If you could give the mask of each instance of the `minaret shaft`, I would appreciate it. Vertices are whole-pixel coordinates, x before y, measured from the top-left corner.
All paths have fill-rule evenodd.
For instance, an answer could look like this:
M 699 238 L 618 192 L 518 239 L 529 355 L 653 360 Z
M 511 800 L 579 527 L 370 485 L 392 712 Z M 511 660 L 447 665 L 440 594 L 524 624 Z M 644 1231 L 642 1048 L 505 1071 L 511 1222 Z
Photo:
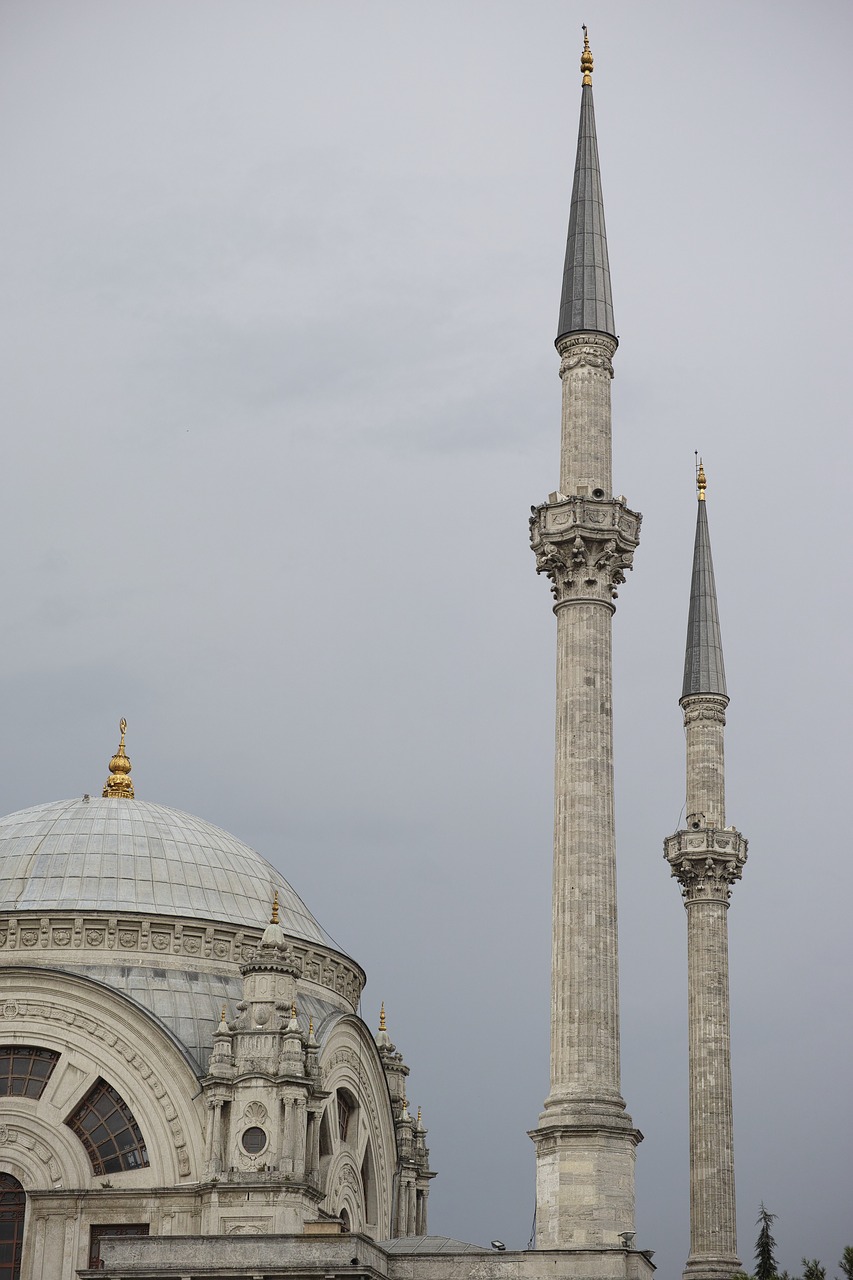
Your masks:
M 588 333 L 560 341 L 562 392 L 562 416 L 560 492 L 568 496 L 593 494 L 597 497 L 610 497 L 612 492 L 611 428 L 611 380 L 613 376 L 612 357 L 616 349 L 616 340 L 603 334 Z
M 620 1095 L 619 1031 L 615 845 L 613 799 L 611 608 L 602 603 L 566 604 L 557 609 L 557 713 L 556 717 L 551 1052 L 551 1090 L 546 1107 L 579 1097 L 617 1103 L 620 1110 L 624 1108 Z
M 724 732 L 727 698 L 708 696 L 683 700 L 686 754 L 686 812 L 688 829 L 696 820 L 701 827 L 721 828 L 725 826 Z
M 740 1266 L 737 1254 L 729 1016 L 727 900 L 721 898 L 687 902 L 688 947 L 688 964 L 690 1175 L 691 1226 L 690 1231 L 690 1256 L 684 1275 L 730 1276 Z

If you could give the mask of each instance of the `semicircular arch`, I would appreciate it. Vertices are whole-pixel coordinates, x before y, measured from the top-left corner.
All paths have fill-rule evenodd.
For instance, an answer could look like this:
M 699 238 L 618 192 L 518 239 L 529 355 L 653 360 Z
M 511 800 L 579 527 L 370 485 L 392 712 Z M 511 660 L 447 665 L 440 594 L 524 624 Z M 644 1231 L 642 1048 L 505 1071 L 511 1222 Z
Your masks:
M 203 1111 L 197 1097 L 199 1083 L 185 1056 L 155 1018 L 126 997 L 82 976 L 37 968 L 6 969 L 0 980 L 0 1040 L 51 1047 L 61 1055 L 40 1100 L 0 1098 L 0 1125 L 12 1111 L 9 1104 L 27 1105 L 43 1124 L 64 1135 L 65 1122 L 100 1077 L 113 1086 L 130 1109 L 145 1138 L 150 1167 L 112 1175 L 120 1186 L 130 1177 L 135 1185 L 176 1185 L 199 1176 L 202 1158 Z M 94 1176 L 86 1158 L 87 1176 L 80 1185 L 88 1185 Z

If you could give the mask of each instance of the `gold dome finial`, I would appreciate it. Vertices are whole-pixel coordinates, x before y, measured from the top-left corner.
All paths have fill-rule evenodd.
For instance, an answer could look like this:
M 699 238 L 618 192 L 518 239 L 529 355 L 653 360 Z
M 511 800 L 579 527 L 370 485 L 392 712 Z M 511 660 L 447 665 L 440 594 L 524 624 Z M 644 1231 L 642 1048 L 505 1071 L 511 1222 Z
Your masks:
M 705 491 L 707 486 L 707 482 L 702 459 L 699 458 L 696 478 L 698 498 L 699 501 L 705 501 Z
M 584 41 L 584 47 L 581 58 L 580 67 L 583 74 L 582 81 L 583 86 L 592 86 L 593 59 L 588 40 L 587 27 L 583 23 Z
M 270 923 L 275 924 L 279 924 L 279 907 L 278 890 L 276 889 L 274 893 Z
M 134 798 L 134 787 L 129 775 L 131 771 L 131 762 L 125 751 L 125 738 L 127 727 L 127 722 L 123 717 L 120 722 L 120 743 L 116 753 L 109 762 L 110 775 L 105 784 L 102 794 L 103 798 Z
M 380 1032 L 387 1032 L 386 1019 L 384 1000 L 381 1004 L 380 1014 L 379 1029 Z

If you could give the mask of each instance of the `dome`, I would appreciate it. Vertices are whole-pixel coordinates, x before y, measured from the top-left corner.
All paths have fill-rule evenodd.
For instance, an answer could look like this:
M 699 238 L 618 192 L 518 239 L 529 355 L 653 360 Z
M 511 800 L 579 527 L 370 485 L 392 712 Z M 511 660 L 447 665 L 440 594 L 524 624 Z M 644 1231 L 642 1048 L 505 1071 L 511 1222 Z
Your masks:
M 256 852 L 216 826 L 172 808 L 133 799 L 92 797 L 44 804 L 0 818 L 0 911 L 11 914 L 59 909 L 172 916 L 258 928 L 268 920 L 274 893 L 277 889 L 282 929 L 291 937 L 337 949 L 288 882 Z

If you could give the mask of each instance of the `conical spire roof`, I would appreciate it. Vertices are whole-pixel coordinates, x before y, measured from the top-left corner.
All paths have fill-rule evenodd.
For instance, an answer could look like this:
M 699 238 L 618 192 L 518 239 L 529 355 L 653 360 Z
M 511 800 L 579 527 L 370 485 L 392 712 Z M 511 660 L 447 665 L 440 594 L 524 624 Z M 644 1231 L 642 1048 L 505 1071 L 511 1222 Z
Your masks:
M 608 255 L 591 80 L 592 58 L 586 38 L 581 67 L 584 73 L 578 139 L 557 339 L 577 331 L 598 331 L 616 337 L 612 303 Z
M 727 695 L 722 646 L 705 498 L 705 475 L 700 465 L 699 478 L 699 495 L 688 622 L 682 698 L 700 694 Z

